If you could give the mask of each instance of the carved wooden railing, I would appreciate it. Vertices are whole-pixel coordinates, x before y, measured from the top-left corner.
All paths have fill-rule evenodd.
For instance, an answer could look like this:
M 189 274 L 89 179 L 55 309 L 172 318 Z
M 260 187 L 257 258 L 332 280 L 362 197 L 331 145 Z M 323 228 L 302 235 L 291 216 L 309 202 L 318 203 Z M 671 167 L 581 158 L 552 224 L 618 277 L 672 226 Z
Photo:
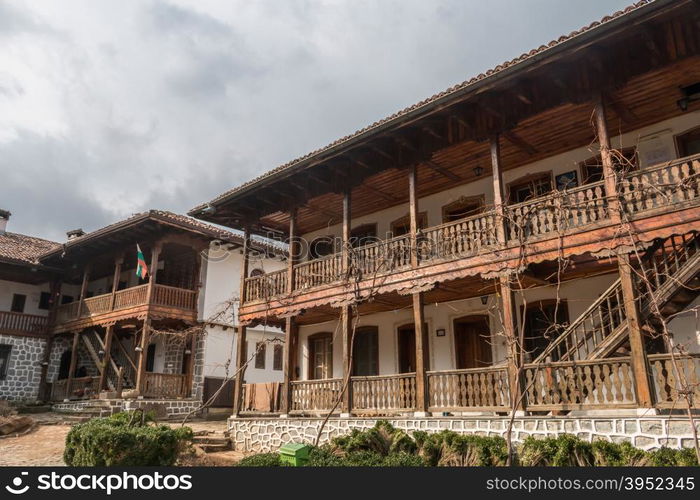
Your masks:
M 541 410 L 595 408 L 627 408 L 636 406 L 633 375 L 629 358 L 611 358 L 602 360 L 558 362 L 524 365 L 524 380 L 526 391 L 526 408 L 534 410 Z
M 95 297 L 87 298 L 83 301 L 83 305 L 81 311 L 81 317 L 87 317 L 111 311 L 111 301 L 112 297 L 111 294 L 103 294 Z
M 9 333 L 43 333 L 47 326 L 47 317 L 43 316 L 12 312 L 0 311 L 0 332 Z
M 182 398 L 189 396 L 189 391 L 186 385 L 187 376 L 183 374 L 168 374 L 162 373 L 146 372 L 144 383 L 144 396 L 148 397 L 169 398 Z
M 666 408 L 683 409 L 687 408 L 686 394 L 688 394 L 696 408 L 700 399 L 700 354 L 682 355 L 675 355 L 675 368 L 670 354 L 656 354 L 648 356 L 652 381 L 655 393 L 656 406 L 660 408 Z
M 416 377 L 414 372 L 402 374 L 381 376 L 357 376 L 351 378 L 352 402 L 352 409 L 360 413 L 378 413 L 396 411 L 413 411 L 416 407 Z
M 262 275 L 251 277 L 245 279 L 244 300 L 249 302 L 250 301 L 267 300 L 275 296 L 285 293 L 289 289 L 287 284 L 288 278 L 287 270 L 280 270 Z
M 322 379 L 320 380 L 296 381 L 291 381 L 291 392 L 292 412 L 319 411 L 326 411 L 331 410 L 337 401 L 340 395 L 342 387 L 342 379 Z
M 335 254 L 302 263 L 294 267 L 294 290 L 301 290 L 321 286 L 341 279 L 342 274 L 341 258 L 340 254 Z M 261 276 L 257 278 L 262 278 L 265 276 Z M 275 292 L 269 290 L 273 293 L 281 293 Z
M 429 411 L 491 410 L 495 411 L 507 409 L 510 405 L 510 393 L 508 383 L 508 374 L 505 367 L 488 367 L 482 368 L 441 371 L 432 371 L 427 373 L 429 394 Z
M 657 209 L 665 209 L 671 205 L 678 204 L 697 199 L 700 195 L 700 155 L 688 157 L 627 174 L 618 184 L 618 188 L 623 210 L 627 215 L 632 216 L 640 212 Z
M 56 323 L 62 323 L 73 320 L 77 317 L 79 301 L 75 301 L 71 303 L 60 305 L 57 309 Z
M 496 225 L 497 218 L 495 210 L 483 213 L 420 231 L 418 241 L 419 262 L 430 262 L 436 260 L 470 256 L 475 255 L 488 248 L 492 248 L 497 244 Z
M 506 243 L 510 246 L 554 234 L 560 234 L 610 220 L 609 201 L 606 196 L 603 180 L 571 189 L 559 191 L 521 203 L 506 206 L 504 211 Z M 618 184 L 621 207 L 626 215 L 634 217 L 643 212 L 666 209 L 671 206 L 692 201 L 696 203 L 700 197 L 700 154 L 620 176 Z M 425 265 L 442 260 L 476 255 L 490 251 L 497 246 L 496 231 L 499 215 L 493 210 L 442 225 L 421 230 L 417 236 L 418 263 Z M 410 234 L 353 249 L 351 254 L 352 268 L 366 278 L 374 275 L 390 273 L 410 266 Z M 295 266 L 295 289 L 309 289 L 343 279 L 339 253 L 315 261 L 305 262 Z M 245 302 L 264 300 L 287 293 L 287 270 L 245 279 Z
M 146 284 L 117 291 L 115 295 L 115 303 L 114 308 L 115 310 L 127 308 L 145 304 L 147 297 L 148 284 Z
M 156 284 L 153 288 L 152 304 L 172 307 L 189 310 L 197 310 L 197 291 L 185 289 L 164 285 Z

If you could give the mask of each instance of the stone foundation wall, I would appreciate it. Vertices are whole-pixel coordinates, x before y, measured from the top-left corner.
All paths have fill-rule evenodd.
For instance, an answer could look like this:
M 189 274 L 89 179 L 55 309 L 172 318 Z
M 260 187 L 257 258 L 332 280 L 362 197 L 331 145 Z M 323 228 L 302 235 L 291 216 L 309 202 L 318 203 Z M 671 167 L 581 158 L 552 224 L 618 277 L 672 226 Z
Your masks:
M 682 418 L 662 416 L 644 417 L 633 416 L 627 417 L 518 417 L 514 422 L 514 441 L 521 442 L 530 435 L 537 438 L 554 437 L 566 433 L 575 435 L 588 441 L 603 439 L 616 442 L 628 441 L 637 447 L 648 450 L 666 446 L 676 448 L 693 446 L 690 423 Z M 274 451 L 287 442 L 303 442 L 310 443 L 314 441 L 322 422 L 320 418 L 230 418 L 228 424 L 235 450 L 263 452 Z M 432 417 L 428 418 L 400 418 L 386 419 L 393 425 L 410 433 L 416 430 L 435 432 L 447 429 L 463 434 L 472 434 L 486 436 L 505 436 L 508 422 L 508 417 Z M 357 418 L 331 418 L 324 429 L 320 442 L 324 443 L 337 436 L 349 433 L 351 429 L 366 429 L 374 426 L 377 420 Z M 696 423 L 700 430 L 700 422 Z
M 200 402 L 196 400 L 169 400 L 147 399 L 139 400 L 111 399 L 76 401 L 58 403 L 51 405 L 54 411 L 66 413 L 79 413 L 89 411 L 96 414 L 99 413 L 99 417 L 105 417 L 123 411 L 130 411 L 138 409 L 142 409 L 148 411 L 155 411 L 158 419 L 174 419 L 181 418 L 198 407 Z
M 204 367 L 205 353 L 206 339 L 205 335 L 199 335 L 196 342 L 194 356 L 195 356 L 194 367 L 194 371 L 192 379 L 192 397 L 198 400 L 202 400 L 203 396 L 204 380 Z
M 12 346 L 5 378 L 0 379 L 0 399 L 15 401 L 31 401 L 36 400 L 38 396 L 41 377 L 41 364 L 46 344 L 46 339 L 32 337 L 5 335 L 0 335 L 0 344 Z

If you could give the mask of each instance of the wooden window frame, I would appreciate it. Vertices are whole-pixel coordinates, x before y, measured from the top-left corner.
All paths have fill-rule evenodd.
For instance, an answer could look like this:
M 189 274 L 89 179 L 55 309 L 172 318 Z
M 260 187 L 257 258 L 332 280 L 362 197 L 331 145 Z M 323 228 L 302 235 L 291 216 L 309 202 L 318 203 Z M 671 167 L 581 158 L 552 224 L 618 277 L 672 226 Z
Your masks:
M 373 360 L 373 364 L 376 369 L 374 375 L 379 375 L 379 330 L 378 326 L 370 325 L 359 327 L 355 330 L 353 342 L 357 341 L 358 337 L 358 334 L 368 334 L 366 333 L 374 334 L 374 339 L 375 347 L 374 352 L 377 357 Z M 356 372 L 356 358 L 353 354 L 352 376 L 359 376 Z M 356 353 L 356 346 L 353 344 L 353 353 Z M 363 376 L 367 375 L 360 375 Z
M 695 126 L 680 133 L 673 136 L 674 141 L 676 156 L 677 158 L 681 158 L 689 155 L 686 154 L 682 149 L 681 138 L 690 134 L 695 133 L 700 134 L 700 126 Z
M 549 170 L 550 171 L 543 171 L 527 174 L 516 179 L 506 184 L 506 191 L 508 195 L 508 204 L 515 204 L 524 202 L 529 200 L 514 201 L 513 192 L 516 188 L 522 188 L 531 183 L 548 178 L 550 183 L 550 193 L 555 190 L 553 171 Z M 535 199 L 541 196 L 546 196 L 544 195 L 538 195 L 529 199 Z
M 485 199 L 484 195 L 475 195 L 473 196 L 462 196 L 456 200 L 441 207 L 442 221 L 444 223 L 450 222 L 447 219 L 448 212 L 451 212 L 459 208 L 475 205 L 478 205 L 478 210 L 474 215 L 483 212 L 485 207 Z M 463 219 L 472 215 L 462 217 Z
M 314 260 L 322 258 L 335 253 L 336 252 L 335 243 L 335 238 L 329 234 L 324 236 L 319 236 L 315 238 L 309 243 L 308 248 L 308 256 L 309 260 Z M 331 251 L 327 254 L 323 255 L 319 255 L 314 251 L 315 245 L 322 241 L 327 242 L 330 246 Z
M 12 295 L 10 311 L 17 313 L 24 313 L 27 305 L 27 295 L 19 293 L 13 293 Z M 16 306 L 16 300 L 21 303 L 21 311 L 20 308 Z
M 333 335 L 331 332 L 320 332 L 308 336 L 307 339 L 308 356 L 307 379 L 310 380 L 324 380 L 315 378 L 313 358 L 315 357 L 315 351 L 313 348 L 314 341 L 315 341 L 321 338 L 327 338 L 330 340 L 329 359 L 329 378 L 333 378 L 333 341 L 332 343 Z
M 284 346 L 279 344 L 275 344 L 273 348 L 273 368 L 272 366 L 273 371 L 282 371 L 283 369 Z
M 378 241 L 377 224 L 376 222 L 372 223 L 365 223 L 351 229 L 350 234 L 350 239 L 353 247 L 364 246 Z M 375 241 L 369 242 L 365 242 L 360 245 L 358 243 L 356 233 L 368 233 L 373 231 L 374 235 Z
M 390 223 L 390 227 L 391 237 L 399 236 L 397 234 L 396 228 L 400 226 L 410 226 L 410 213 L 396 219 Z M 417 219 L 419 229 L 423 229 L 427 227 L 427 212 L 423 211 L 418 214 Z M 410 229 L 405 233 L 402 234 L 410 234 Z
M 587 163 L 598 160 L 602 166 L 602 159 L 600 154 L 590 157 L 578 163 L 579 174 L 581 180 L 579 184 L 583 186 L 596 181 L 589 181 L 590 177 L 587 170 L 594 165 L 587 165 Z M 633 146 L 632 147 L 620 148 L 619 149 L 623 156 L 628 157 L 628 153 L 632 153 L 631 157 L 633 158 L 632 170 L 638 170 L 639 166 L 639 156 L 637 147 Z
M 255 353 L 255 362 L 254 367 L 257 369 L 265 369 L 266 363 L 266 354 L 267 350 L 266 347 L 266 343 L 262 341 L 258 341 L 255 345 L 256 352 Z

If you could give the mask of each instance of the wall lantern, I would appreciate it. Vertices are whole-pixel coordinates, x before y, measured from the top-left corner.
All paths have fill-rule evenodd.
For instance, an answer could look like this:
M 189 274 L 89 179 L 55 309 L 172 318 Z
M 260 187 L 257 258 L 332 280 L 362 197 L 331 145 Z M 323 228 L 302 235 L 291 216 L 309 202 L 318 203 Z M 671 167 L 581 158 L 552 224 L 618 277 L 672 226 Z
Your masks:
M 480 298 L 482 305 L 486 305 L 488 302 L 489 296 L 487 295 L 483 295 L 485 296 L 481 296 Z
M 477 165 L 473 170 L 476 177 L 480 177 L 484 172 L 484 168 L 481 166 Z
M 137 346 L 133 349 L 137 352 L 142 352 L 143 350 L 141 346 Z
M 676 102 L 680 110 L 686 112 L 691 102 L 700 101 L 700 83 L 696 83 L 685 87 L 681 87 L 681 92 L 684 96 Z
M 446 330 L 444 329 L 437 329 L 436 332 L 436 336 L 439 337 L 444 337 L 446 334 Z
M 189 355 L 190 355 L 192 351 L 189 349 L 185 349 L 184 352 L 184 354 Z

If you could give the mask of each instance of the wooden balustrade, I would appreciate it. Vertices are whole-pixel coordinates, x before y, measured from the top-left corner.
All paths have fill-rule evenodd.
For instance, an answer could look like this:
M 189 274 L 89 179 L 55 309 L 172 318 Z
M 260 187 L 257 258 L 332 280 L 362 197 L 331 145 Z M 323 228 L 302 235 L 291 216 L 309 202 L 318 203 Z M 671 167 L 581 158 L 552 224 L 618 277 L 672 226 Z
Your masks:
M 287 269 L 247 278 L 245 280 L 244 301 L 250 301 L 267 300 L 273 297 L 287 292 L 288 287 L 287 282 L 288 280 Z
M 531 364 L 524 367 L 526 402 L 527 409 L 537 410 L 615 408 L 631 408 L 636 406 L 633 376 L 629 358 L 610 358 L 600 360 Z
M 154 287 L 152 301 L 153 304 L 172 307 L 189 310 L 197 310 L 197 292 L 194 290 L 185 289 L 164 285 L 156 284 Z
M 321 380 L 295 381 L 290 382 L 291 388 L 291 411 L 296 413 L 310 411 L 326 411 L 331 410 L 338 399 L 340 395 L 342 387 L 342 379 L 323 379 Z
M 429 392 L 429 411 L 458 411 L 465 410 L 502 411 L 510 407 L 510 393 L 508 383 L 508 375 L 506 367 L 488 367 L 482 368 L 427 372 Z
M 352 409 L 360 413 L 377 413 L 397 411 L 413 411 L 416 407 L 416 379 L 415 372 L 395 375 L 351 377 L 352 403 Z
M 79 301 L 73 302 L 61 305 L 57 309 L 57 316 L 56 323 L 62 323 L 76 319 L 78 309 Z
M 637 213 L 659 208 L 664 209 L 675 204 L 683 203 L 700 197 L 700 154 L 690 157 L 681 159 L 630 173 L 623 177 L 619 183 L 619 193 L 623 211 L 631 217 Z
M 685 395 L 689 394 L 696 407 L 700 399 L 700 354 L 684 355 L 675 355 L 675 365 L 670 354 L 657 354 L 648 356 L 652 382 L 655 393 L 656 407 L 663 408 L 686 409 L 687 405 Z
M 117 291 L 115 295 L 114 306 L 115 310 L 123 309 L 145 304 L 147 295 L 148 284 L 146 284 Z
M 144 397 L 171 398 L 181 398 L 189 396 L 189 391 L 186 385 L 186 375 L 182 374 L 168 374 L 162 373 L 146 372 L 144 384 Z
M 342 275 L 341 257 L 339 253 L 308 261 L 295 266 L 294 271 L 294 289 L 299 290 L 321 286 L 341 279 Z M 280 290 L 272 293 L 282 293 L 286 290 Z
M 418 242 L 419 261 L 423 263 L 441 259 L 448 259 L 475 255 L 488 248 L 492 248 L 497 244 L 496 225 L 496 211 L 489 211 L 480 214 L 420 231 Z
M 386 240 L 377 242 L 351 249 L 351 266 L 352 272 L 357 273 L 363 278 L 369 278 L 405 268 L 410 267 L 411 244 L 409 235 L 403 235 Z
M 111 311 L 111 294 L 104 294 L 98 296 L 87 298 L 83 301 L 83 306 L 81 310 L 81 317 L 87 317 Z
M 43 316 L 20 313 L 3 311 L 0 311 L 0 332 L 9 333 L 43 333 L 47 326 L 47 317 Z

